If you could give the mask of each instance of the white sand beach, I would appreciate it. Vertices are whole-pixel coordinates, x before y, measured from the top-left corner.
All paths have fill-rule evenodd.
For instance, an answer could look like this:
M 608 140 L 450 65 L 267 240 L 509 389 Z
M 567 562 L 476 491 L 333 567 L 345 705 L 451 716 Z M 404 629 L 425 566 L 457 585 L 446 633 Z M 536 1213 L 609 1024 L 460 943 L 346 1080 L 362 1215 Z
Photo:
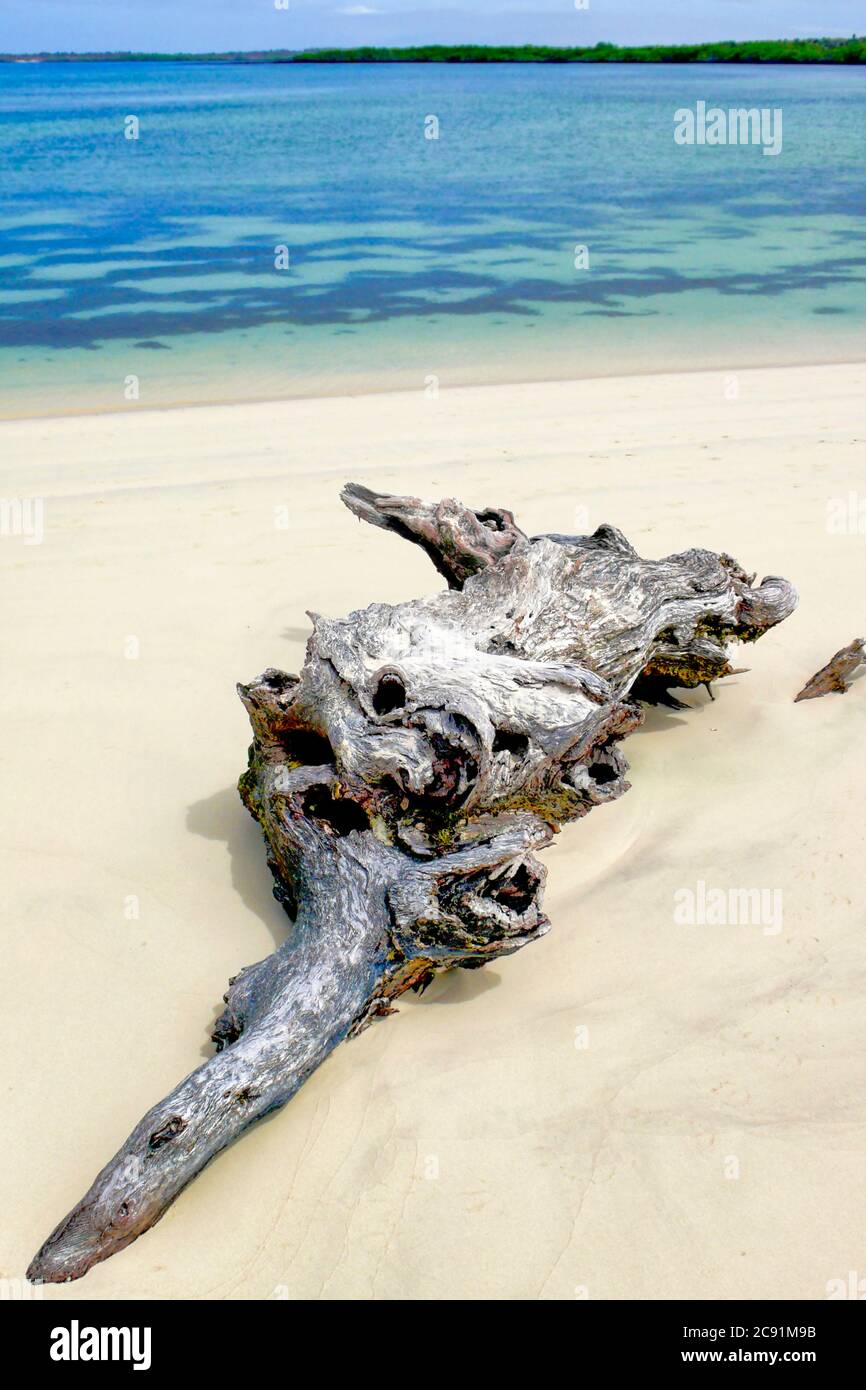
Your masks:
M 353 519 L 337 495 L 350 478 L 382 491 L 510 507 L 525 531 L 583 531 L 611 521 L 648 557 L 699 546 L 730 552 L 751 572 L 787 575 L 801 592 L 798 613 L 758 643 L 732 653 L 749 672 L 687 696 L 690 713 L 654 709 L 625 745 L 633 789 L 562 833 L 547 855 L 549 936 L 483 972 L 455 972 L 335 1053 L 283 1111 L 245 1136 L 198 1178 L 153 1230 L 75 1285 L 44 1289 L 45 1298 L 824 1299 L 829 1281 L 864 1275 L 863 1153 L 866 1136 L 866 912 L 863 896 L 866 678 L 844 695 L 793 705 L 802 683 L 866 626 L 866 537 L 857 528 L 866 441 L 866 365 L 702 373 L 415 392 L 0 423 L 0 497 L 45 499 L 42 544 L 11 533 L 0 538 L 4 608 L 2 853 L 5 1141 L 0 1169 L 0 1278 L 20 1278 L 36 1249 L 151 1105 L 209 1053 L 208 1035 L 230 975 L 271 951 L 290 925 L 273 897 L 260 833 L 235 793 L 250 734 L 234 685 L 268 667 L 300 668 L 312 609 L 329 615 L 436 591 L 442 583 L 421 551 Z M 697 886 L 781 891 L 779 924 L 683 925 L 674 920 L 674 893 Z M 855 521 L 840 535 L 826 524 L 835 498 Z

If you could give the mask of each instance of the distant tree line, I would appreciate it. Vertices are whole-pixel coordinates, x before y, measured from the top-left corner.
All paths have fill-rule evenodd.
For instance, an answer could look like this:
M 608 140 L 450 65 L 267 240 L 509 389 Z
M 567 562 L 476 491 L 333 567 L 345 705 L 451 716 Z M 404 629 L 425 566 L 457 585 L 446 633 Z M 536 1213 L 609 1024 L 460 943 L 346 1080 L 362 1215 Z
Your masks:
M 31 60 L 71 62 L 117 61 L 165 61 L 211 63 L 660 63 L 737 63 L 866 64 L 866 38 L 853 36 L 849 39 L 827 38 L 624 47 L 602 42 L 590 47 L 439 45 L 396 48 L 312 49 L 299 52 L 284 50 L 198 54 L 124 53 L 45 53 L 26 55 Z M 0 61 L 23 61 L 25 55 L 0 55 Z
M 866 63 L 866 38 L 853 37 L 849 39 L 823 38 L 800 40 L 707 43 L 703 44 L 623 47 L 601 42 L 592 47 L 497 46 L 467 45 L 388 48 L 325 49 L 305 51 L 294 55 L 293 61 L 362 63 L 373 62 L 440 63 L 659 63 Z

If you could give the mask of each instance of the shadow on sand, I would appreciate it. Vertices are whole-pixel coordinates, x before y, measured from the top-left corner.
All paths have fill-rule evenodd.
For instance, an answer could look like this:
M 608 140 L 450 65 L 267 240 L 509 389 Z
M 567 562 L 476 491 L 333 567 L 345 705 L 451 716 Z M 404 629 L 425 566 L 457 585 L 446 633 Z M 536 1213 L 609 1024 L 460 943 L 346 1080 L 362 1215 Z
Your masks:
M 187 826 L 194 834 L 225 843 L 230 859 L 232 883 L 241 900 L 265 924 L 277 948 L 285 941 L 291 930 L 291 921 L 272 894 L 273 879 L 267 866 L 264 840 L 261 831 L 242 805 L 236 787 L 230 787 L 189 806 L 187 813 Z M 412 1003 L 451 1006 L 470 1001 L 500 984 L 500 976 L 487 967 L 479 970 L 455 970 L 439 975 L 420 999 L 410 995 Z M 212 1055 L 213 1046 L 209 1041 L 202 1053 L 206 1056 Z M 211 1027 L 222 1010 L 215 1008 Z

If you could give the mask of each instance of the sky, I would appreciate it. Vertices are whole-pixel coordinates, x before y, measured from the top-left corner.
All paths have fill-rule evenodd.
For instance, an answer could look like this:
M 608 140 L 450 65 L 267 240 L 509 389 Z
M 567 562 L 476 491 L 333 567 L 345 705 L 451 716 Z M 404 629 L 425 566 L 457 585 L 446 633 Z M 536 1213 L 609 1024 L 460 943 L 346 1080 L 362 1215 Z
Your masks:
M 527 0 L 315 0 L 0 0 L 0 52 L 141 50 L 170 52 L 399 44 L 442 42 L 592 44 L 602 40 L 624 43 L 683 42 L 703 40 L 850 35 L 866 31 L 866 8 L 861 0 L 673 0 Z

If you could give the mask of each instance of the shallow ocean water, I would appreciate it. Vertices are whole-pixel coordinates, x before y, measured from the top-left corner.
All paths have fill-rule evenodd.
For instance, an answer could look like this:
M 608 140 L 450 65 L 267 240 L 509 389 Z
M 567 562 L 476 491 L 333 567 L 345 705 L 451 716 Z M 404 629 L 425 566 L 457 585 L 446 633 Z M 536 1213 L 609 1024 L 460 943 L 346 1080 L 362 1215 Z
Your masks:
M 435 391 L 438 385 L 771 363 L 860 360 L 866 343 L 866 253 L 863 246 L 866 73 L 859 69 L 605 66 L 218 66 L 108 63 L 0 65 L 0 412 L 22 414 L 401 388 Z M 783 151 L 769 158 L 756 146 L 682 147 L 673 141 L 674 112 L 701 100 L 723 107 L 778 107 L 783 115 Z M 128 116 L 138 117 L 138 140 L 124 136 Z

